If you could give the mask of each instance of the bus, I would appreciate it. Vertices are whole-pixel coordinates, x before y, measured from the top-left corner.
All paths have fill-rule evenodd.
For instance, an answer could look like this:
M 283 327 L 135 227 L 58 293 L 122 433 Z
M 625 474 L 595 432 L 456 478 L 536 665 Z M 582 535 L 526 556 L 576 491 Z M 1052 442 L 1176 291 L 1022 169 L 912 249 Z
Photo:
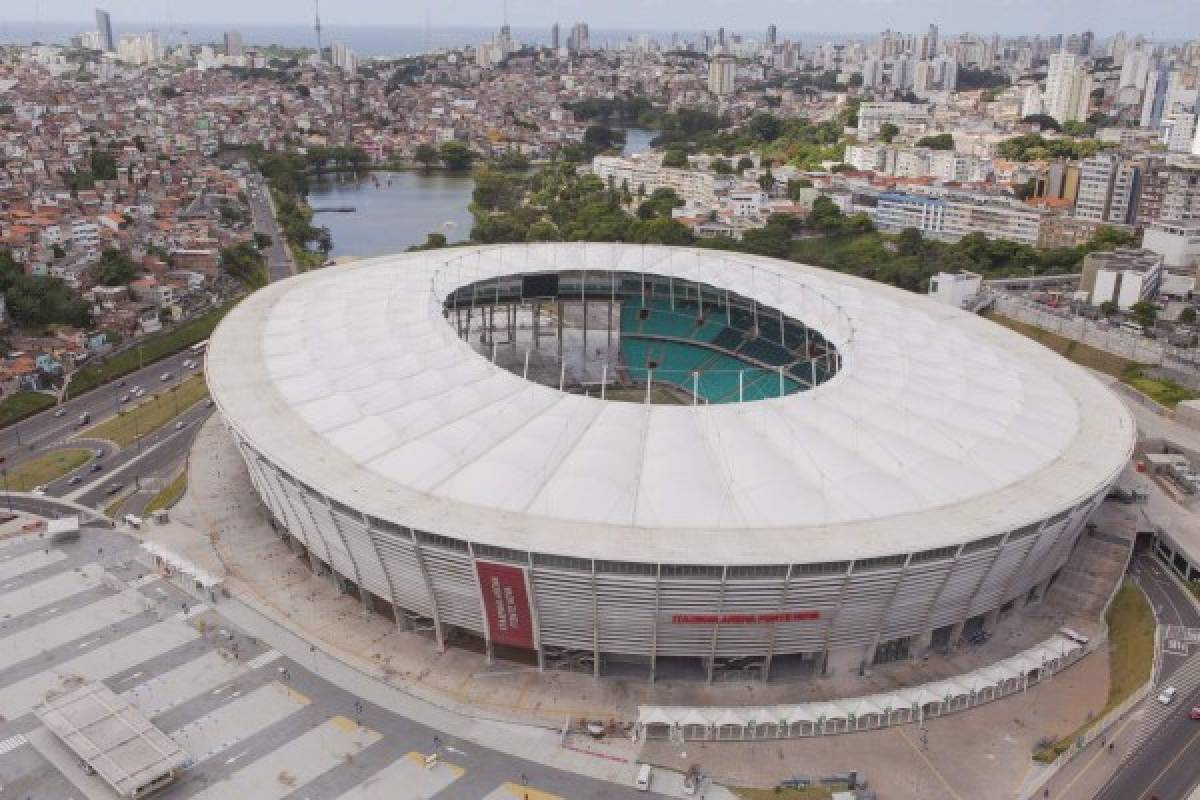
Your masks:
M 209 340 L 205 339 L 195 344 L 189 348 L 189 352 L 193 355 L 201 355 L 206 351 Z

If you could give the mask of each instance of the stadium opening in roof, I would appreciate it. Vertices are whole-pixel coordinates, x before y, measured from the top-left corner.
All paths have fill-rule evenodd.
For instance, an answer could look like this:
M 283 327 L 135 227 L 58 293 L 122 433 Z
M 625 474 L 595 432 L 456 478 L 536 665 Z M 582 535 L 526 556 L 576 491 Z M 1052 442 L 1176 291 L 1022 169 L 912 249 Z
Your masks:
M 636 272 L 564 270 L 500 276 L 459 287 L 446 298 L 445 314 L 460 336 L 494 364 L 541 384 L 604 399 L 670 403 L 729 403 L 783 396 L 817 386 L 837 373 L 839 352 L 816 330 L 753 298 L 693 280 Z
M 922 656 L 1040 601 L 1132 452 L 1135 428 L 1122 402 L 1087 372 L 1039 345 L 985 319 L 885 285 L 796 263 L 696 249 L 596 243 L 556 243 L 435 250 L 360 261 L 271 284 L 243 300 L 213 332 L 206 362 L 210 388 L 275 532 L 312 568 L 437 647 L 463 647 L 540 667 L 655 680 L 746 676 L 774 680 L 841 672 Z

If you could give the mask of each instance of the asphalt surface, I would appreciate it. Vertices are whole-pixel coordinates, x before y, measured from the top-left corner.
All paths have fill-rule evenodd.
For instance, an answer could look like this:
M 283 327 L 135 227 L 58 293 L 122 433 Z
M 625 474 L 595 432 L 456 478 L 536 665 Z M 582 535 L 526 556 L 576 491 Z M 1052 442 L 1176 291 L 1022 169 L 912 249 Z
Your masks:
M 1096 800 L 1183 800 L 1200 780 L 1200 722 L 1189 719 L 1189 709 L 1200 704 L 1200 685 L 1189 692 L 1181 690 L 1173 702 L 1171 712 L 1160 726 L 1125 763 L 1120 770 L 1096 796 Z M 1140 555 L 1131 569 L 1153 605 L 1160 624 L 1200 628 L 1200 616 L 1191 600 L 1167 574 L 1163 565 L 1148 555 Z M 1200 658 L 1200 646 L 1193 646 L 1189 657 L 1164 651 L 1158 689 L 1173 685 L 1172 678 L 1187 665 L 1193 667 Z M 1157 703 L 1152 696 L 1145 703 Z
M 272 241 L 266 251 L 269 280 L 273 282 L 289 277 L 297 272 L 282 232 L 272 212 L 268 196 L 268 191 L 258 177 L 252 179 L 248 190 L 249 202 L 255 232 L 265 234 L 271 237 Z

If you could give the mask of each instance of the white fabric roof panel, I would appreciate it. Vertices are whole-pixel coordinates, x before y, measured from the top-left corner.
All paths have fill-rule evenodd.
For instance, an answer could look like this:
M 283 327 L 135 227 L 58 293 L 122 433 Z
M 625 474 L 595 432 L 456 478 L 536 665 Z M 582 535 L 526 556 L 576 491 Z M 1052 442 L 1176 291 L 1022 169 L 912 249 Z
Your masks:
M 573 243 L 442 250 L 367 260 L 282 281 L 253 294 L 228 316 L 211 339 L 207 362 L 213 397 L 244 440 L 302 481 L 370 514 L 449 535 L 505 546 L 582 556 L 651 560 L 686 554 L 688 562 L 757 563 L 862 557 L 956 543 L 1025 525 L 1086 500 L 1113 480 L 1132 452 L 1133 424 L 1120 401 L 1089 375 L 1051 352 L 993 323 L 890 287 L 789 262 L 687 249 Z M 814 390 L 751 403 L 682 407 L 613 402 L 561 393 L 494 366 L 463 343 L 441 313 L 444 294 L 473 281 L 529 269 L 642 269 L 683 277 L 757 296 L 821 331 L 843 356 L 842 371 Z M 565 522 L 581 535 L 562 537 Z

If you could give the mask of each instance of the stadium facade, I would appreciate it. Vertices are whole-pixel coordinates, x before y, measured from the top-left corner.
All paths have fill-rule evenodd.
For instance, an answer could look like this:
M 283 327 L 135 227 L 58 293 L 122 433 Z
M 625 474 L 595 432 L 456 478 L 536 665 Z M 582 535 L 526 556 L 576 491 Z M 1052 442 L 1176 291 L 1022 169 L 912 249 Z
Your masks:
M 1118 398 L 1080 368 L 994 323 L 881 284 L 788 262 L 695 249 L 567 243 L 446 249 L 362 261 L 276 283 L 250 296 L 226 317 L 211 339 L 207 359 L 209 387 L 277 531 L 317 569 L 404 628 L 425 632 L 441 647 L 459 645 L 542 666 L 648 678 L 791 677 L 840 671 L 909 658 L 951 643 L 1042 597 L 1132 453 L 1135 426 Z

